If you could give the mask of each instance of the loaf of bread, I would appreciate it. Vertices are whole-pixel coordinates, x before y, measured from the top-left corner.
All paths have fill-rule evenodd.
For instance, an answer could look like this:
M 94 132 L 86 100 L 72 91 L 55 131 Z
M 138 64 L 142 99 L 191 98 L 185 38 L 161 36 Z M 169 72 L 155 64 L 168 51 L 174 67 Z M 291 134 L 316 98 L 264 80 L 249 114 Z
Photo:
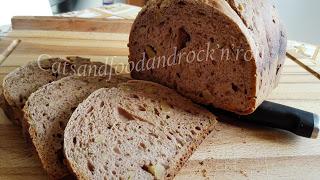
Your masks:
M 285 58 L 286 42 L 287 37 L 283 26 L 278 17 L 277 11 L 271 0 L 211 0 L 207 1 L 197 0 L 150 0 L 137 17 L 132 27 L 128 45 L 130 53 L 129 60 L 132 77 L 136 79 L 151 80 L 175 89 L 180 93 L 198 103 L 212 106 L 240 114 L 250 114 L 260 105 L 277 85 Z
M 102 89 L 98 90 L 93 93 L 82 103 L 78 107 L 72 115 L 65 130 L 64 141 L 64 145 L 65 155 L 70 168 L 79 179 L 172 179 L 198 145 L 207 135 L 213 128 L 216 121 L 214 116 L 209 112 L 178 94 L 173 90 L 155 83 L 134 80 L 127 83 L 120 84 L 118 88 Z
M 38 154 L 44 168 L 52 179 L 59 179 L 69 174 L 69 171 L 63 163 L 64 158 L 63 151 L 63 139 L 64 129 L 71 115 L 78 105 L 94 91 L 100 88 L 108 88 L 116 86 L 119 83 L 126 82 L 128 78 L 113 75 L 109 81 L 106 77 L 69 76 L 46 85 L 40 88 L 29 97 L 23 110 L 25 115 L 25 123 L 33 144 Z
M 113 69 L 109 66 L 99 62 L 90 62 L 90 60 L 85 58 L 75 57 L 68 57 L 67 60 L 56 58 L 48 59 L 40 61 L 34 62 L 29 63 L 13 71 L 6 76 L 3 81 L 3 94 L 7 103 L 10 107 L 6 113 L 9 118 L 17 125 L 21 125 L 21 120 L 23 116 L 22 109 L 26 101 L 31 94 L 44 85 L 67 76 L 74 75 L 97 75 L 101 74 L 105 72 L 113 72 Z

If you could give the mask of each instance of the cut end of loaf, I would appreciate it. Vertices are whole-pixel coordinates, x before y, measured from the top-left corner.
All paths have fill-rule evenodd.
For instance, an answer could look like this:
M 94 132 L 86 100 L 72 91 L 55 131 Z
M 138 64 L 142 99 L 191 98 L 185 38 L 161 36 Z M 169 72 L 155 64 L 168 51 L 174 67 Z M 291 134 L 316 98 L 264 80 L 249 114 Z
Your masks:
M 257 106 L 256 87 L 257 76 L 256 74 L 255 51 L 251 51 L 251 42 L 241 28 L 234 21 L 235 12 L 225 14 L 223 10 L 227 4 L 207 4 L 194 1 L 156 1 L 159 3 L 149 3 L 147 7 L 139 14 L 134 24 L 130 35 L 129 46 L 130 53 L 129 60 L 132 69 L 131 73 L 132 77 L 138 79 L 151 80 L 175 89 L 180 93 L 198 103 L 208 105 L 242 114 L 248 114 L 253 112 Z M 236 20 L 240 21 L 239 16 Z

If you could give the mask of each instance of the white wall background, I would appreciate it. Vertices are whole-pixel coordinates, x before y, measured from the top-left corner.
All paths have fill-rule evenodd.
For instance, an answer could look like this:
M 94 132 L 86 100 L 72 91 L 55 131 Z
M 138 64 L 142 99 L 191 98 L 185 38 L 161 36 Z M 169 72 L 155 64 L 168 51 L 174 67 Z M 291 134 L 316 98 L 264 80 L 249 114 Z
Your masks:
M 0 3 L 0 26 L 3 25 L 11 24 L 11 17 L 14 16 L 40 16 L 40 15 L 44 16 L 48 16 L 52 15 L 52 11 L 50 5 L 49 0 L 1 0 Z
M 287 31 L 289 36 L 289 39 L 301 41 L 315 44 L 320 45 L 320 0 L 276 0 L 276 4 L 278 8 L 281 18 L 286 26 Z

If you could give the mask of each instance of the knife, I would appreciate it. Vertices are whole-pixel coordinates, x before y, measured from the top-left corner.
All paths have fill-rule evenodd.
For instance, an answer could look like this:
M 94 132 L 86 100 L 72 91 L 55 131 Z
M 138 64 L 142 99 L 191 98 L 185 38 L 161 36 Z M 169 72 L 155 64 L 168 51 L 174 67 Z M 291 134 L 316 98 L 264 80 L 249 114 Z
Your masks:
M 249 115 L 237 115 L 224 111 L 218 110 L 213 112 L 225 115 L 229 117 L 231 116 L 245 122 L 253 123 L 270 127 L 285 130 L 291 132 L 295 134 L 303 137 L 317 139 L 319 132 L 319 115 L 309 112 L 305 111 L 295 108 L 279 104 L 267 101 L 264 101 L 256 110 L 255 112 Z

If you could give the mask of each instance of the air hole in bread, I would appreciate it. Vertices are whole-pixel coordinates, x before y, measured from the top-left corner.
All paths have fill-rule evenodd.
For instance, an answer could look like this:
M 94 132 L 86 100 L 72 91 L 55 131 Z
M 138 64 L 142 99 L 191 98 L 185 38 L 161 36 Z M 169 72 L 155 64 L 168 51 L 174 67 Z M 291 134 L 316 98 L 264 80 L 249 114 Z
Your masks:
M 139 110 L 142 111 L 146 111 L 145 107 L 141 106 L 138 106 Z
M 146 149 L 146 145 L 145 144 L 141 142 L 139 145 L 142 149 Z
M 92 162 L 88 161 L 87 160 L 87 164 L 88 170 L 92 172 L 93 173 L 95 169 L 95 168 Z
M 150 59 L 156 56 L 157 52 L 155 48 L 153 46 L 149 45 L 147 45 L 144 52 L 145 52 L 146 58 L 146 59 Z
M 201 127 L 197 126 L 194 128 L 199 131 L 201 130 Z
M 116 154 L 121 154 L 120 149 L 118 147 L 114 147 L 113 150 Z
M 154 111 L 157 116 L 161 115 L 160 114 L 157 108 L 154 108 Z
M 262 58 L 262 52 L 260 52 L 259 55 L 260 58 Z
M 184 146 L 184 142 L 178 137 L 176 137 L 176 140 L 178 144 L 180 144 L 181 147 Z
M 188 42 L 190 42 L 191 38 L 187 31 L 183 28 L 185 27 L 181 27 L 178 29 L 177 44 L 177 53 L 181 50 L 185 48 L 186 47 Z
M 149 135 L 154 136 L 152 137 L 158 138 L 159 136 L 158 135 L 153 133 L 149 133 Z
M 87 113 L 90 113 L 94 108 L 92 106 L 88 108 Z
M 163 126 L 165 126 L 165 123 L 162 121 L 160 121 L 160 125 Z
M 166 119 L 169 119 L 171 117 L 168 115 L 166 115 Z
M 139 99 L 139 96 L 135 94 L 132 94 L 131 97 L 137 99 Z
M 237 87 L 234 83 L 230 84 L 232 85 L 232 88 L 234 92 L 237 92 L 239 90 L 238 85 Z
M 73 137 L 73 143 L 74 145 L 78 142 L 77 141 L 76 137 Z
M 118 112 L 120 116 L 123 120 L 134 120 L 134 118 L 131 113 L 130 113 L 124 109 L 120 107 L 116 108 L 118 109 Z
M 278 75 L 280 69 L 282 65 L 283 64 L 281 64 L 277 66 L 276 74 Z
M 196 135 L 196 132 L 193 130 L 191 130 L 192 135 Z
M 100 103 L 100 107 L 103 107 L 104 105 L 104 101 L 101 101 Z
M 169 136 L 167 136 L 167 139 L 171 141 L 173 139 Z

